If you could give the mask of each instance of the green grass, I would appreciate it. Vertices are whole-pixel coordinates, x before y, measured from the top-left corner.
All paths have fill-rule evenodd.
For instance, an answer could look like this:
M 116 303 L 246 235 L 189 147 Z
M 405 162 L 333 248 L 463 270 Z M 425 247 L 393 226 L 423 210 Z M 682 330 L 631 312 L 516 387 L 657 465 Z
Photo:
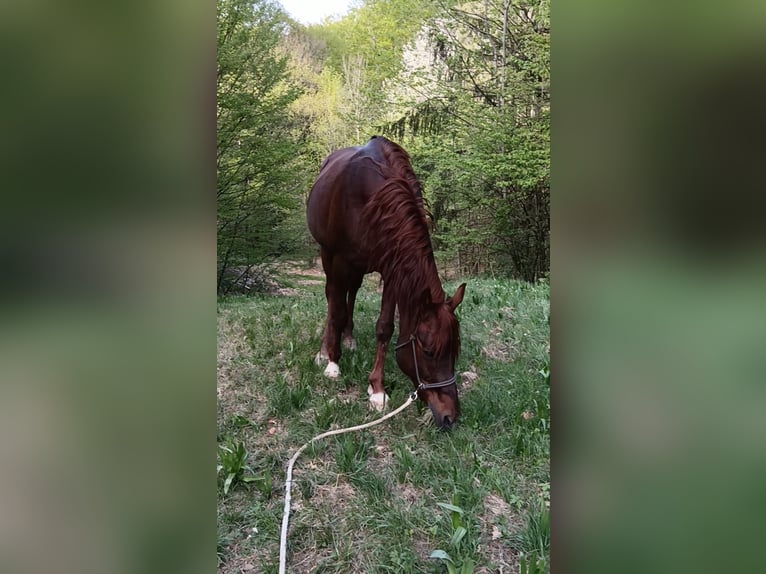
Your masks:
M 425 422 L 427 407 L 418 403 L 384 424 L 362 432 L 330 438 L 306 450 L 296 464 L 288 549 L 289 572 L 447 573 L 446 561 L 429 557 L 435 549 L 447 551 L 456 564 L 474 564 L 473 572 L 519 572 L 519 556 L 549 558 L 549 524 L 540 513 L 548 499 L 550 406 L 549 389 L 549 289 L 546 283 L 531 285 L 510 280 L 469 278 L 466 296 L 459 310 L 463 350 L 456 369 L 475 372 L 479 377 L 460 390 L 462 421 L 451 433 L 440 432 Z M 359 293 L 355 317 L 357 350 L 345 351 L 340 360 L 341 378 L 329 381 L 313 362 L 326 310 L 322 282 L 293 281 L 297 294 L 222 298 L 218 304 L 219 368 L 218 445 L 242 445 L 248 457 L 234 457 L 228 464 L 236 476 L 224 493 L 224 479 L 219 481 L 218 538 L 219 572 L 236 572 L 250 564 L 255 572 L 277 572 L 286 462 L 300 445 L 327 429 L 356 425 L 378 417 L 367 409 L 367 378 L 374 354 L 374 327 L 380 302 L 376 281 L 368 277 Z M 392 408 L 404 402 L 413 385 L 397 368 L 389 349 L 385 372 Z M 460 507 L 459 525 L 440 503 Z M 444 285 L 451 294 L 458 281 Z
M 519 549 L 525 556 L 530 557 L 533 561 L 544 560 L 550 555 L 550 517 L 548 508 L 541 504 L 540 507 L 529 512 L 526 525 L 514 538 L 518 545 Z

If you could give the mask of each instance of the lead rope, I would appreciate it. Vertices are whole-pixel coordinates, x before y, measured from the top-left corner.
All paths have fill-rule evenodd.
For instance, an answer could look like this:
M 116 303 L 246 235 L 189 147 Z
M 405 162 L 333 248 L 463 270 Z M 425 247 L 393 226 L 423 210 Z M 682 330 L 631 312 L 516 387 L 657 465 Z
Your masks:
M 342 434 L 367 428 L 377 425 L 401 412 L 413 402 L 417 399 L 417 390 L 410 393 L 406 402 L 393 411 L 376 420 L 363 424 L 351 427 L 329 431 L 316 436 L 299 448 L 289 461 L 287 469 L 285 488 L 285 502 L 281 529 L 279 574 L 285 574 L 286 570 L 286 547 L 288 526 L 290 509 L 292 477 L 293 466 L 300 454 L 310 445 L 316 441 L 329 436 Z

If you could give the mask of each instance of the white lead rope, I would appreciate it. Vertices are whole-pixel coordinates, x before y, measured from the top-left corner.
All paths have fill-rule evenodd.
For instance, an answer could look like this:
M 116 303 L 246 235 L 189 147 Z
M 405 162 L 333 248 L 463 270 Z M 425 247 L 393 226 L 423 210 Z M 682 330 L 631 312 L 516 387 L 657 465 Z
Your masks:
M 347 428 L 331 430 L 316 436 L 299 448 L 289 461 L 287 469 L 285 488 L 285 502 L 281 529 L 279 574 L 285 574 L 286 570 L 286 547 L 291 497 L 292 474 L 293 466 L 300 454 L 310 445 L 318 440 L 329 436 L 342 434 L 367 428 L 374 426 L 394 416 L 402 411 L 417 399 L 417 390 L 409 394 L 408 400 L 395 410 L 371 422 Z

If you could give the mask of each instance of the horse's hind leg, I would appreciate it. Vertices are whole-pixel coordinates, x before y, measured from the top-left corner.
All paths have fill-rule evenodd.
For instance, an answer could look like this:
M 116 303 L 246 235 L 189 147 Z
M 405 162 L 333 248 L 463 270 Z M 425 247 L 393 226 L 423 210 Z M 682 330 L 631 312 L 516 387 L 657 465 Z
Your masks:
M 328 340 L 328 332 L 332 310 L 332 301 L 330 297 L 330 292 L 328 288 L 331 280 L 332 262 L 332 255 L 322 247 L 321 252 L 321 258 L 323 270 L 325 274 L 325 291 L 327 306 L 326 316 L 322 333 L 320 350 L 315 357 L 315 363 L 319 366 L 325 364 L 329 361 Z
M 338 363 L 341 355 L 340 342 L 341 334 L 346 325 L 347 317 L 346 286 L 344 270 L 346 266 L 341 257 L 334 257 L 322 248 L 322 260 L 326 278 L 325 291 L 328 309 L 327 318 L 318 360 L 323 359 L 325 353 L 329 361 L 324 372 L 325 376 L 336 379 L 340 374 Z
M 352 272 L 349 276 L 347 299 L 347 321 L 343 331 L 342 339 L 344 347 L 352 350 L 356 348 L 356 344 L 353 335 L 353 327 L 354 329 L 353 316 L 356 296 L 362 282 L 364 274 Z

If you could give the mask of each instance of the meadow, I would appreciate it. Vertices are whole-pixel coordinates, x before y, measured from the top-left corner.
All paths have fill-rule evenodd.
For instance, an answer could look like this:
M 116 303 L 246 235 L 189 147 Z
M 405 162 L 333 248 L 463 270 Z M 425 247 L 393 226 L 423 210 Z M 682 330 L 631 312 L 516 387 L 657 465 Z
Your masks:
M 457 364 L 462 414 L 458 427 L 447 433 L 434 428 L 427 406 L 418 402 L 390 420 L 365 431 L 329 438 L 305 451 L 296 462 L 288 544 L 288 573 L 547 573 L 550 559 L 550 466 L 549 285 L 545 280 L 534 284 L 499 278 L 467 278 L 466 296 L 457 313 L 461 323 L 462 352 Z M 325 315 L 323 276 L 317 270 L 294 267 L 278 277 L 281 288 L 269 293 L 218 299 L 218 571 L 222 573 L 277 573 L 286 463 L 298 447 L 323 431 L 369 422 L 379 416 L 368 408 L 366 390 L 374 353 L 374 328 L 380 301 L 377 279 L 368 275 L 358 295 L 355 316 L 356 351 L 345 350 L 340 360 L 341 378 L 327 380 L 314 362 Z M 385 370 L 386 386 L 392 409 L 404 402 L 413 385 L 396 367 L 390 343 Z M 461 280 L 445 282 L 445 291 L 452 293 Z

